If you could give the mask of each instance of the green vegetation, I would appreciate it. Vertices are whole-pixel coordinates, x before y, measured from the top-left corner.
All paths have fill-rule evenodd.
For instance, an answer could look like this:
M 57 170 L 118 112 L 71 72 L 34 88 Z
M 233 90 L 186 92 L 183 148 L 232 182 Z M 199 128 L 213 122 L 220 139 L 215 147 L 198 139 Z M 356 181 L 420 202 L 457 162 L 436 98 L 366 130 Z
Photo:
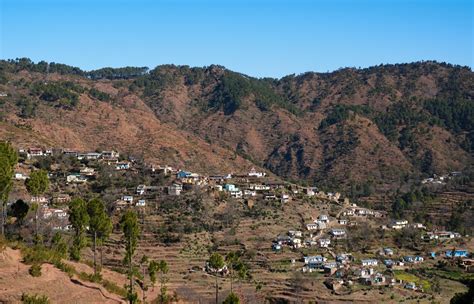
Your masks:
M 394 270 L 394 275 L 397 280 L 402 280 L 405 282 L 412 282 L 416 284 L 417 285 L 421 285 L 423 289 L 425 292 L 430 290 L 431 286 L 430 282 L 424 279 L 422 279 L 418 277 L 413 274 L 403 271 L 399 270 Z
M 17 100 L 16 105 L 20 110 L 19 116 L 22 118 L 31 118 L 35 116 L 37 107 L 37 104 L 28 97 L 22 96 Z
M 371 113 L 370 107 L 364 105 L 364 106 L 349 105 L 337 104 L 331 108 L 328 114 L 324 120 L 320 124 L 319 129 L 322 130 L 332 125 L 337 124 L 350 118 L 352 114 L 356 114 L 367 115 Z
M 125 247 L 126 251 L 124 259 L 124 264 L 128 265 L 129 269 L 128 275 L 130 280 L 128 292 L 127 297 L 130 303 L 135 303 L 138 299 L 138 295 L 134 291 L 134 286 L 133 279 L 134 275 L 133 266 L 133 257 L 135 253 L 137 246 L 138 238 L 140 231 L 140 227 L 139 229 L 137 214 L 132 211 L 126 211 L 123 215 L 120 221 L 120 225 L 124 235 Z
M 94 272 L 97 276 L 98 271 L 97 262 L 96 260 L 97 242 L 101 244 L 107 239 L 110 234 L 112 230 L 112 222 L 106 211 L 104 203 L 98 199 L 93 199 L 88 202 L 87 207 L 87 211 L 89 219 L 89 229 L 88 231 L 93 237 L 94 267 Z
M 23 292 L 21 299 L 22 303 L 25 304 L 49 304 L 50 302 L 48 297 L 44 295 L 31 295 L 24 293 Z
M 292 104 L 276 93 L 270 81 L 265 79 L 258 79 L 247 77 L 238 73 L 226 71 L 214 91 L 214 98 L 210 100 L 208 105 L 210 109 L 219 110 L 223 110 L 225 115 L 229 115 L 233 113 L 241 107 L 243 103 L 243 100 L 251 95 L 255 98 L 255 102 L 258 108 L 262 111 L 269 111 L 273 105 L 283 108 L 294 114 L 299 114 L 298 109 Z
M 41 265 L 39 264 L 34 264 L 30 267 L 29 272 L 29 274 L 34 277 L 40 277 L 41 275 Z
M 443 126 L 457 134 L 464 132 L 466 132 L 466 137 L 463 146 L 468 152 L 474 152 L 474 103 L 470 100 L 459 99 L 455 100 L 451 99 L 450 100 L 440 99 L 433 99 L 431 100 L 427 100 L 424 104 L 425 109 L 434 116 L 432 122 Z
M 2 205 L 0 217 L 1 219 L 1 236 L 4 236 L 5 223 L 6 215 L 6 205 L 8 201 L 9 194 L 12 189 L 13 183 L 12 181 L 14 173 L 14 168 L 18 160 L 18 156 L 16 151 L 10 143 L 3 140 L 0 144 L 0 204 Z
M 216 252 L 209 257 L 208 263 L 209 267 L 215 271 L 214 276 L 215 274 L 215 289 L 216 303 L 218 303 L 218 293 L 219 287 L 218 282 L 218 278 L 217 274 L 220 269 L 225 265 L 223 256 Z
M 231 292 L 226 298 L 223 302 L 223 304 L 238 304 L 240 303 L 240 299 L 239 298 L 235 293 Z
M 46 101 L 49 104 L 53 106 L 67 109 L 71 109 L 75 107 L 79 100 L 79 94 L 85 90 L 83 88 L 71 82 L 52 82 L 48 83 L 36 82 L 31 86 L 31 92 L 34 96 L 38 96 L 40 100 Z
M 101 91 L 94 88 L 91 88 L 89 91 L 89 95 L 93 98 L 97 99 L 101 101 L 108 101 L 112 98 L 111 97 L 110 95 L 106 93 Z
M 89 224 L 89 215 L 87 211 L 87 204 L 83 199 L 79 198 L 75 198 L 70 202 L 69 209 L 69 220 L 71 225 L 75 232 L 74 235 L 73 245 L 70 253 L 71 259 L 78 261 L 80 260 L 81 253 L 81 249 L 86 246 L 86 240 L 84 235 L 86 228 Z
M 86 73 L 86 77 L 87 76 L 94 80 L 99 79 L 126 79 L 135 78 L 143 75 L 147 73 L 149 67 L 128 67 L 116 68 L 112 68 L 108 67 L 90 71 Z

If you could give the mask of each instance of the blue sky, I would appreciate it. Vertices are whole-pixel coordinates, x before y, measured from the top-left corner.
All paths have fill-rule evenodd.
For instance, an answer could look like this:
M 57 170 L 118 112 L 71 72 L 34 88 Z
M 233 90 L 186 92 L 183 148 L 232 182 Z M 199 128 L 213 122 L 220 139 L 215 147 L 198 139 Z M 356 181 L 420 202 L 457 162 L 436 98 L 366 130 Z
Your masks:
M 197 66 L 219 64 L 231 69 L 254 76 L 280 77 L 289 74 L 310 71 L 326 72 L 343 67 L 365 67 L 382 63 L 397 63 L 424 60 L 444 61 L 473 67 L 473 5 L 471 0 L 306 0 L 194 0 L 168 0 L 164 1 L 124 0 L 0 0 L 0 57 L 4 59 L 20 57 L 65 63 L 88 70 L 108 66 L 153 66 L 170 63 Z

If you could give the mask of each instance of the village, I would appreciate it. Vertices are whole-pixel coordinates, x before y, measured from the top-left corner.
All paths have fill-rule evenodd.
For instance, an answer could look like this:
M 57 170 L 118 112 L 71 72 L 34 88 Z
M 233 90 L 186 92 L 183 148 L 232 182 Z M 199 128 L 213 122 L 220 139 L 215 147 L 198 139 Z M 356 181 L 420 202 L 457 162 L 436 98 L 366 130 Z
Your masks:
M 292 271 L 308 274 L 318 274 L 322 276 L 322 283 L 330 290 L 343 294 L 353 290 L 355 285 L 376 288 L 386 286 L 421 293 L 434 289 L 429 282 L 412 274 L 427 265 L 434 267 L 439 264 L 456 261 L 462 271 L 469 273 L 474 272 L 472 253 L 469 248 L 458 244 L 472 244 L 470 237 L 455 231 L 429 230 L 424 223 L 413 222 L 403 219 L 392 219 L 386 211 L 375 210 L 357 205 L 339 193 L 321 191 L 316 187 L 305 187 L 285 182 L 252 168 L 246 172 L 205 175 L 167 165 L 147 164 L 131 157 L 125 157 L 115 150 L 86 152 L 64 149 L 27 148 L 17 150 L 22 160 L 15 169 L 14 179 L 18 185 L 27 180 L 34 163 L 41 164 L 47 159 L 48 177 L 54 184 L 53 191 L 41 196 L 28 196 L 25 192 L 12 195 L 11 206 L 17 198 L 40 205 L 36 218 L 44 233 L 59 231 L 66 233 L 71 229 L 68 218 L 68 202 L 77 194 L 82 193 L 87 185 L 98 180 L 105 170 L 107 175 L 144 172 L 152 178 L 159 176 L 162 183 L 154 183 L 152 179 L 133 179 L 125 186 L 117 187 L 108 198 L 109 211 L 113 214 L 132 207 L 142 214 L 148 209 L 154 209 L 158 198 L 162 200 L 172 200 L 190 193 L 203 192 L 215 198 L 245 204 L 250 208 L 259 201 L 276 206 L 284 206 L 300 200 L 312 200 L 324 203 L 329 208 L 318 209 L 305 215 L 305 221 L 294 223 L 294 227 L 275 236 L 273 240 L 268 240 L 267 247 L 275 257 L 284 254 Z M 406 230 L 415 231 L 420 242 L 432 245 L 433 250 L 428 252 L 397 247 L 393 242 L 388 247 L 382 242 L 377 250 L 352 251 L 348 243 L 354 242 L 351 230 L 362 226 L 385 235 L 394 235 Z M 57 164 L 52 159 L 68 160 L 68 166 Z M 225 267 L 219 271 L 224 277 L 228 274 Z M 202 271 L 210 271 L 203 264 Z

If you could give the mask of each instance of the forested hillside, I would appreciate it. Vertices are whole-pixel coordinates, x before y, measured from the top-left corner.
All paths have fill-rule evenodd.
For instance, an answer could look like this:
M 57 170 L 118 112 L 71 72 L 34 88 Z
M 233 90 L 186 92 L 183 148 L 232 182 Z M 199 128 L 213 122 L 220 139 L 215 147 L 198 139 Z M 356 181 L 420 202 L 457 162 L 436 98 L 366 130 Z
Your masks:
M 224 171 L 236 172 L 255 165 L 264 168 L 285 179 L 366 195 L 377 189 L 394 190 L 423 177 L 468 169 L 472 163 L 474 144 L 474 74 L 469 68 L 442 63 L 430 62 L 377 66 L 365 69 L 346 68 L 329 73 L 309 73 L 287 76 L 280 79 L 266 78 L 258 79 L 216 66 L 193 68 L 186 66 L 163 65 L 150 70 L 145 67 L 105 68 L 94 71 L 84 71 L 67 65 L 42 62 L 34 63 L 26 58 L 0 62 L 0 90 L 8 95 L 0 98 L 2 112 L 0 134 L 19 144 L 51 145 L 65 147 L 95 149 L 106 146 L 114 146 L 144 158 L 211 172 Z

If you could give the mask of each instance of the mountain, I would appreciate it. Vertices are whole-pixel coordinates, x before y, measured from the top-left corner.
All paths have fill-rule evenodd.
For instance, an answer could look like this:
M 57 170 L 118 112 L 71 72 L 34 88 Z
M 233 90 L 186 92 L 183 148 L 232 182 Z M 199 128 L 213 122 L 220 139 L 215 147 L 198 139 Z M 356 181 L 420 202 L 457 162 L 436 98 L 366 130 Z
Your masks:
M 259 79 L 231 71 L 216 65 L 202 68 L 168 65 L 159 66 L 149 72 L 145 67 L 107 68 L 88 72 L 66 65 L 42 62 L 34 63 L 27 59 L 0 61 L 0 91 L 9 95 L 0 99 L 2 112 L 0 127 L 0 136 L 22 146 L 43 145 L 82 149 L 114 148 L 153 161 L 163 162 L 206 172 L 241 172 L 253 166 L 264 168 L 285 179 L 350 192 L 354 195 L 368 195 L 374 190 L 395 190 L 409 182 L 425 176 L 464 170 L 472 165 L 474 146 L 474 74 L 470 68 L 432 61 L 403 64 L 374 66 L 366 69 L 347 68 L 328 73 L 307 73 L 287 76 L 280 79 L 264 78 Z

